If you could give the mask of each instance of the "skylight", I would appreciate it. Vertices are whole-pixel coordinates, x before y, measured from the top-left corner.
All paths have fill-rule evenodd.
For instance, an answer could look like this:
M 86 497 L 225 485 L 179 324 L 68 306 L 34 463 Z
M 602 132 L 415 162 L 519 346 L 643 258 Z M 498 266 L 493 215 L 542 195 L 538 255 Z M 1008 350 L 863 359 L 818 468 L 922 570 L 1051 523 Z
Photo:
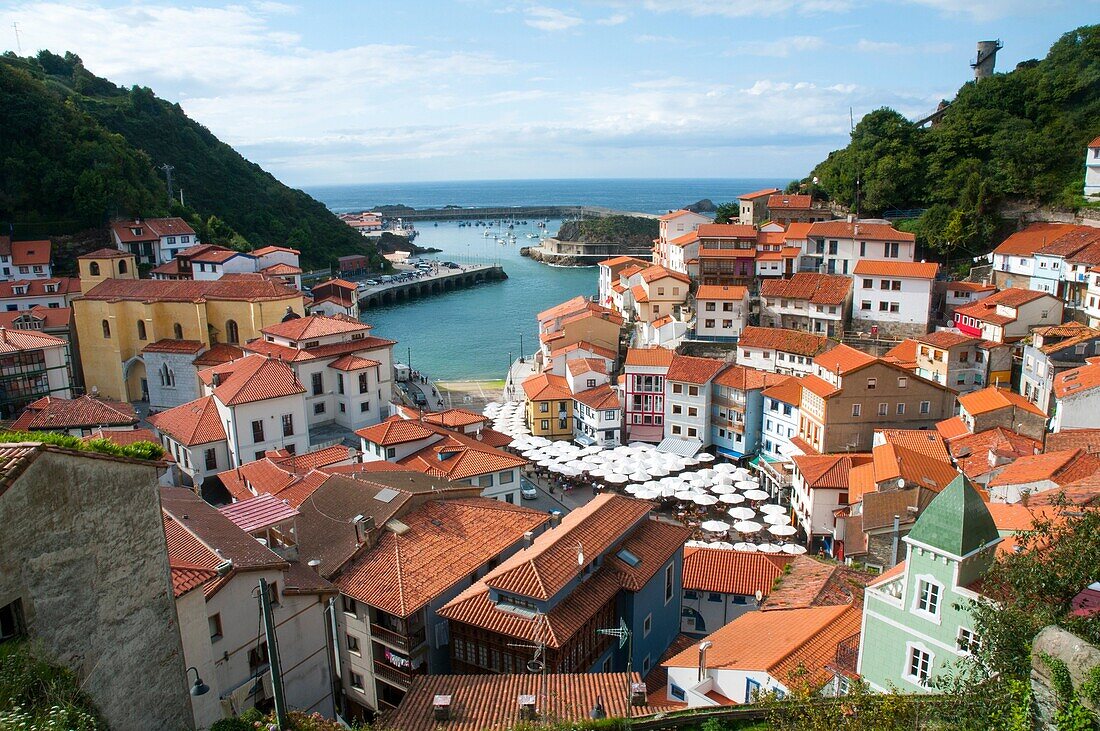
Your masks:
M 622 549 L 616 553 L 618 558 L 631 567 L 636 567 L 641 563 L 641 559 L 627 549 Z
M 389 503 L 399 494 L 396 490 L 389 488 L 384 488 L 377 493 L 373 498 L 384 503 Z

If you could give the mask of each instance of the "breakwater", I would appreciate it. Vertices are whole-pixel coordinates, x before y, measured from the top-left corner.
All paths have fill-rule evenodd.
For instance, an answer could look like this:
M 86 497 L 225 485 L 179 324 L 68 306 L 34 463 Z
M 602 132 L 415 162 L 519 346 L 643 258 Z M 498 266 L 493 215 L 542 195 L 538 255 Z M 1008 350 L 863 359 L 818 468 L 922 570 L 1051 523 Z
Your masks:
M 414 209 L 380 209 L 385 217 L 400 218 L 404 221 L 463 221 L 467 220 L 556 219 L 601 218 L 618 215 L 657 218 L 655 214 L 614 209 L 598 206 L 576 205 L 548 205 L 544 206 L 447 207 Z

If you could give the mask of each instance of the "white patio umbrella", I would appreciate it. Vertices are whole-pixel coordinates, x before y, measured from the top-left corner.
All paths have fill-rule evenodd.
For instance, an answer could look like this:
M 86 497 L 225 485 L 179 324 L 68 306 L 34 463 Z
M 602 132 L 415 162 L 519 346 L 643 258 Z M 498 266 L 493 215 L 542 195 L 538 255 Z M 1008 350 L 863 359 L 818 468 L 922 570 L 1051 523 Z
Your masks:
M 650 500 L 661 497 L 660 491 L 651 489 L 645 489 L 640 491 L 635 494 L 638 499 Z
M 607 482 L 615 484 L 621 484 L 629 481 L 628 477 L 619 473 L 612 473 L 603 478 Z
M 752 480 L 738 480 L 735 484 L 738 489 L 745 490 L 750 490 L 755 489 L 759 487 L 759 482 Z
M 669 474 L 669 470 L 663 466 L 659 465 L 648 465 L 645 469 L 646 473 L 655 477 L 667 476 Z
M 705 452 L 701 452 L 693 456 L 699 462 L 709 463 L 715 461 L 715 456 Z
M 698 540 L 689 540 L 685 542 L 685 547 L 704 547 L 708 546 L 707 542 Z
M 589 470 L 589 476 L 597 478 L 605 478 L 609 475 L 614 473 L 613 469 L 606 467 L 600 467 L 595 469 Z
M 700 527 L 705 531 L 712 532 L 724 532 L 729 530 L 731 524 L 718 520 L 709 520 L 703 522 Z
M 717 481 L 719 484 L 731 486 L 732 487 L 734 485 L 735 481 L 732 475 L 728 474 L 719 474 Z
M 566 466 L 562 466 L 559 471 L 563 475 L 569 477 L 576 477 L 580 475 L 582 471 Z
M 726 504 L 734 505 L 739 504 L 745 501 L 745 499 L 742 495 L 734 493 L 724 494 L 719 496 L 719 501 Z
M 763 515 L 763 521 L 772 525 L 781 525 L 790 523 L 790 518 L 785 514 L 772 513 Z
M 729 474 L 734 472 L 738 469 L 732 464 L 728 463 L 719 463 L 713 466 L 714 471 L 720 473 Z
M 709 480 L 713 480 L 717 478 L 718 473 L 713 469 L 706 468 L 698 471 L 699 476 Z
M 740 521 L 749 520 L 755 517 L 755 511 L 747 507 L 736 507 L 728 510 L 727 514 Z
M 711 492 L 720 495 L 730 494 L 734 494 L 738 491 L 731 485 L 726 485 L 718 484 L 710 488 Z
M 680 461 L 686 466 L 690 466 L 698 464 L 700 460 L 695 457 L 680 457 Z
M 806 547 L 799 544 L 788 543 L 783 545 L 781 548 L 782 552 L 791 555 L 801 555 L 807 553 Z
M 643 483 L 648 481 L 652 478 L 644 471 L 640 470 L 630 474 L 629 479 L 634 482 Z
M 733 529 L 741 533 L 754 533 L 760 531 L 764 526 L 760 523 L 749 520 L 742 520 L 735 523 Z
M 765 504 L 758 507 L 759 511 L 766 514 L 777 514 L 786 513 L 788 509 L 782 505 L 774 504 Z
M 679 486 L 675 485 L 662 485 L 660 489 L 660 496 L 666 498 L 670 497 L 674 497 L 677 492 L 679 492 Z
M 738 542 L 733 545 L 733 550 L 748 552 L 755 552 L 758 550 L 755 544 L 751 543 L 743 542 Z
M 771 496 L 765 491 L 757 489 L 746 490 L 744 496 L 750 500 L 766 500 Z
M 797 533 L 797 529 L 795 526 L 787 524 L 783 524 L 781 525 L 773 525 L 768 528 L 768 530 L 772 535 L 781 536 L 789 536 Z
M 692 498 L 695 503 L 699 505 L 706 506 L 714 505 L 718 502 L 718 498 L 715 496 L 703 493 L 705 494 L 698 494 Z
M 635 441 L 629 442 L 627 446 L 631 448 L 638 449 L 648 449 L 653 447 L 649 443 L 636 440 Z
M 553 465 L 557 464 L 557 460 L 553 458 L 549 457 L 544 457 L 544 458 L 537 460 L 536 464 L 541 467 L 548 468 Z
M 715 541 L 709 543 L 708 547 L 717 549 L 728 550 L 733 550 L 733 544 L 729 542 L 725 541 Z
M 552 472 L 559 473 L 563 473 L 571 468 L 559 462 L 555 462 L 547 467 Z
M 591 465 L 587 462 L 583 460 L 577 459 L 573 459 L 565 463 L 568 467 L 579 470 L 584 471 L 588 469 Z
M 689 490 L 682 490 L 674 493 L 674 497 L 678 500 L 685 501 L 689 501 L 693 500 L 694 496 L 698 495 L 699 493 Z
M 645 489 L 642 485 L 634 484 L 629 484 L 624 487 L 624 491 L 629 494 L 635 494 Z
M 757 548 L 760 552 L 773 554 L 781 552 L 782 548 L 778 545 L 773 543 L 760 543 L 762 544 L 757 544 Z
M 599 446 L 594 445 L 592 446 L 586 447 L 580 450 L 580 454 L 585 455 L 594 455 L 599 453 L 603 451 L 603 448 Z
M 622 445 L 615 448 L 611 451 L 617 454 L 625 455 L 629 455 L 633 454 L 634 449 L 626 445 Z

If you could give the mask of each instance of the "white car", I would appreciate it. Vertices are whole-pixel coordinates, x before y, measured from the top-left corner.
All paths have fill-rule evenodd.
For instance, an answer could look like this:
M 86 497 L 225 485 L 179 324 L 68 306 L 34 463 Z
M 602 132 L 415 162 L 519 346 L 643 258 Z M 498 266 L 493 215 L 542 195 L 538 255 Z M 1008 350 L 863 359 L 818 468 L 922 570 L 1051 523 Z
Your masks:
M 521 495 L 522 499 L 529 500 L 538 499 L 538 490 L 533 484 L 525 480 L 521 484 Z

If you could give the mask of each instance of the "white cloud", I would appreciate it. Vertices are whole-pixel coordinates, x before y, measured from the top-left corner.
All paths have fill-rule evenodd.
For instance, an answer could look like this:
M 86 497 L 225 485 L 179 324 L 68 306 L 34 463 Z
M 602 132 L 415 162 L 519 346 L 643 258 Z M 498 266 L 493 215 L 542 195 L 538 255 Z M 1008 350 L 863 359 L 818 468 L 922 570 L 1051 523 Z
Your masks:
M 628 20 L 630 16 L 624 13 L 618 13 L 596 20 L 595 23 L 599 25 L 608 26 L 615 26 L 623 24 Z
M 525 24 L 531 27 L 546 31 L 553 32 L 568 30 L 583 23 L 583 19 L 577 16 L 569 14 L 559 9 L 545 6 L 532 6 L 525 10 L 526 17 Z
M 658 12 L 671 12 L 696 16 L 719 16 L 731 18 L 756 17 L 766 17 L 795 12 L 802 15 L 843 12 L 851 10 L 855 5 L 855 0 L 773 0 L 762 2 L 755 0 L 644 0 L 644 5 L 647 9 Z
M 792 36 L 769 41 L 752 41 L 737 43 L 730 49 L 726 51 L 725 55 L 733 56 L 738 55 L 747 55 L 771 57 L 787 57 L 793 54 L 823 49 L 826 44 L 822 38 L 815 36 Z
M 879 54 L 911 54 L 915 53 L 930 54 L 936 54 L 945 53 L 957 50 L 954 44 L 943 42 L 934 42 L 907 44 L 889 41 L 875 41 L 861 38 L 855 45 L 855 50 L 866 53 Z
M 905 2 L 930 8 L 948 15 L 968 15 L 976 21 L 987 21 L 1024 13 L 1039 13 L 1048 11 L 1066 5 L 1062 0 L 971 0 L 967 2 L 957 2 L 953 0 L 905 0 Z

